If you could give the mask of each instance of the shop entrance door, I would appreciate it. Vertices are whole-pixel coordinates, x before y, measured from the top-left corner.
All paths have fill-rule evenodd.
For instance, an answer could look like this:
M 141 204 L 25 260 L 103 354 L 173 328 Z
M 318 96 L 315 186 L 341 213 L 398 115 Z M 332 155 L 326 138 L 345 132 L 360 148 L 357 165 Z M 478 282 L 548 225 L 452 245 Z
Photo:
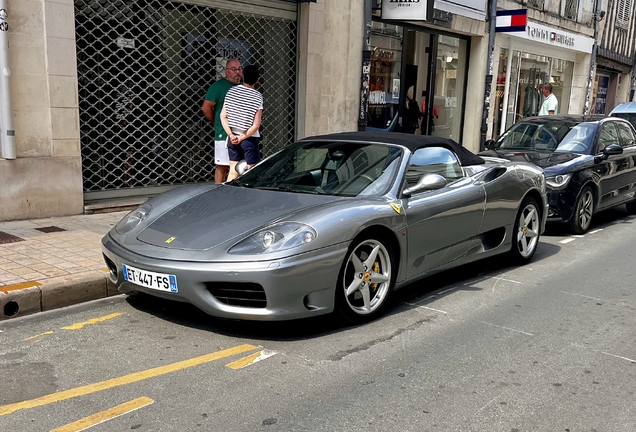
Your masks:
M 466 40 L 451 36 L 410 29 L 407 32 L 404 76 L 403 115 L 402 128 L 403 132 L 445 137 L 460 142 L 463 122 L 462 116 L 466 83 L 468 43 Z M 419 115 L 418 123 L 414 120 Z

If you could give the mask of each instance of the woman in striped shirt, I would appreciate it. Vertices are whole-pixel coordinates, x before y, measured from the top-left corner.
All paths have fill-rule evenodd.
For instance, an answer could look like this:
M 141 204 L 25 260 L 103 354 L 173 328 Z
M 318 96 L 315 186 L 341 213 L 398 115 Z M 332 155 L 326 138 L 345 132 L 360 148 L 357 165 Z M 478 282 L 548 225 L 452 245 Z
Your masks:
M 244 84 L 232 87 L 226 94 L 223 108 L 220 117 L 224 129 L 228 135 L 228 150 L 230 161 L 230 167 L 228 177 L 228 182 L 239 176 L 235 169 L 237 164 L 241 160 L 246 160 L 249 169 L 260 161 L 259 143 L 260 139 L 259 129 L 261 124 L 263 105 L 263 99 L 261 93 L 253 88 L 259 78 L 259 71 L 256 66 L 250 65 L 243 70 Z

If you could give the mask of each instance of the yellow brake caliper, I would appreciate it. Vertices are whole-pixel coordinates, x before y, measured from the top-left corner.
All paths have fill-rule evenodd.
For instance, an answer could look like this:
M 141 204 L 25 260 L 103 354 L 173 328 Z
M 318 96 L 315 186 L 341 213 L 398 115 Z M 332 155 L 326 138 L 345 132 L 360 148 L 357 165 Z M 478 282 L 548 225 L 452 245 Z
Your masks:
M 373 265 L 373 271 L 374 273 L 378 273 L 380 272 L 380 268 L 379 263 L 378 261 L 375 261 Z M 370 284 L 369 286 L 372 292 L 375 292 L 377 288 L 378 283 L 372 283 L 374 284 Z

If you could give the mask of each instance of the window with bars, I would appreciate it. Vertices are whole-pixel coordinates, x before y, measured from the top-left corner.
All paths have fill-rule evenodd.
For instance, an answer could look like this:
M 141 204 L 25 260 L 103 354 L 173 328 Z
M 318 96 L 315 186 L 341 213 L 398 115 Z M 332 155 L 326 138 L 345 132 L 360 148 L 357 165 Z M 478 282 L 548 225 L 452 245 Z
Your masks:
M 625 29 L 629 28 L 629 24 L 631 16 L 631 12 L 633 5 L 632 0 L 618 0 L 617 16 L 616 20 L 617 26 Z
M 563 14 L 564 18 L 574 20 L 578 19 L 577 18 L 578 12 L 579 0 L 563 0 Z

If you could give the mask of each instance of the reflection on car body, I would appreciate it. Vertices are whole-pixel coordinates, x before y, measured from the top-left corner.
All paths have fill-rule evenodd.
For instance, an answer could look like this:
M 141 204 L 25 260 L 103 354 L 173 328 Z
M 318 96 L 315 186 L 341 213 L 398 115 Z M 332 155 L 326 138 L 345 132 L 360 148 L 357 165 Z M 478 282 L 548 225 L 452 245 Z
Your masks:
M 490 256 L 507 253 L 519 265 L 531 260 L 537 248 L 547 213 L 545 174 L 533 164 L 478 157 L 453 141 L 443 138 L 391 133 L 344 133 L 307 138 L 278 151 L 230 183 L 197 185 L 173 190 L 150 200 L 126 216 L 103 239 L 103 252 L 112 280 L 124 294 L 140 292 L 194 304 L 207 313 L 220 317 L 259 320 L 282 320 L 322 315 L 336 310 L 351 321 L 365 321 L 378 315 L 394 290 L 427 275 Z M 123 269 L 134 269 L 133 278 Z

